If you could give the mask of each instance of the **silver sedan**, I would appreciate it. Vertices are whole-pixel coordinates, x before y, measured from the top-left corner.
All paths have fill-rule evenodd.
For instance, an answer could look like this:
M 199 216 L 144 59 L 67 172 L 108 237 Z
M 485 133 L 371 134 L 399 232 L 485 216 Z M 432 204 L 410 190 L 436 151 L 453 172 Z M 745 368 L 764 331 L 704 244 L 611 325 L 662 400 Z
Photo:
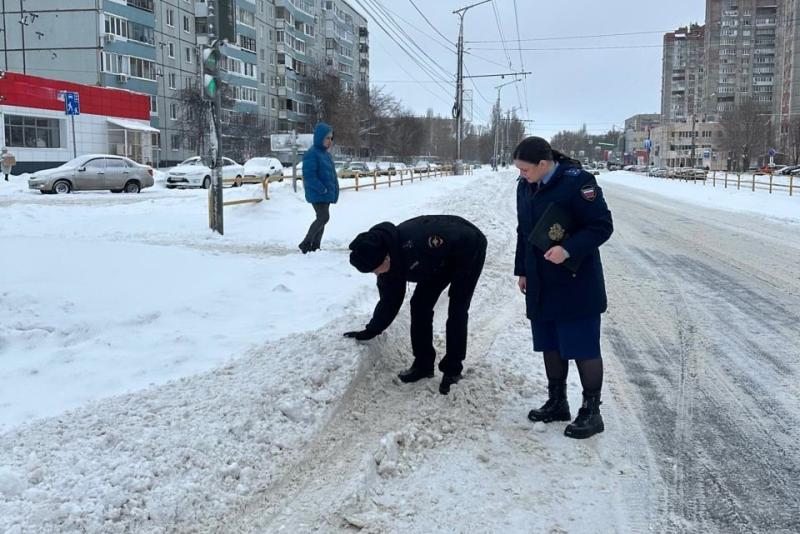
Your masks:
M 74 191 L 109 190 L 113 192 L 139 193 L 143 188 L 154 186 L 153 171 L 151 167 L 139 164 L 127 158 L 113 155 L 94 154 L 77 157 L 55 168 L 36 172 L 32 174 L 28 181 L 29 189 L 38 190 L 42 193 L 52 193 L 65 194 Z

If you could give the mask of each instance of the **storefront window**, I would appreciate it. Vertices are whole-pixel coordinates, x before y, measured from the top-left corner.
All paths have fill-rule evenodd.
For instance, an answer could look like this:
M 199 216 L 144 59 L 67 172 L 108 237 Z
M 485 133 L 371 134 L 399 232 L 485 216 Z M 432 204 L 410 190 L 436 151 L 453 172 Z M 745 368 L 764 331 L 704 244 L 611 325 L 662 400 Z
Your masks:
M 10 115 L 4 115 L 6 145 L 12 147 L 41 148 L 61 148 L 60 129 L 60 121 L 55 119 Z

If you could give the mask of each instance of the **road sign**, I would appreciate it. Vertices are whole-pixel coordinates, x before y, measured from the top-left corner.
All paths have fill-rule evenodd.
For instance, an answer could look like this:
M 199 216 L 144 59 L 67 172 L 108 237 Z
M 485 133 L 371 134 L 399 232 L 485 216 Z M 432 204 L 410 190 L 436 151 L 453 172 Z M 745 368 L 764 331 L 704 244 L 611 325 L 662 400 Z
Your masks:
M 777 153 L 777 152 L 775 149 L 771 148 L 768 150 L 768 154 L 770 157 L 774 157 Z
M 80 115 L 80 109 L 79 94 L 75 92 L 65 92 L 65 115 Z
M 703 149 L 703 159 L 709 159 L 711 156 L 711 150 L 709 149 Z
M 290 151 L 296 148 L 301 151 L 305 151 L 313 146 L 313 134 L 300 134 L 294 135 L 289 133 L 270 134 L 271 147 L 272 151 Z

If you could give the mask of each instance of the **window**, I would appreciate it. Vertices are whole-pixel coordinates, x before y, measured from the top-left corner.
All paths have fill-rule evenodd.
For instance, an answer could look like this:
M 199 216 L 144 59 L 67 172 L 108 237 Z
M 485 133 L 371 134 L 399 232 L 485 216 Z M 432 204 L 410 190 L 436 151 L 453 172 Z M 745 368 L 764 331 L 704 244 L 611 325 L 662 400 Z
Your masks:
M 174 59 L 175 57 L 175 52 L 174 43 L 170 42 L 169 44 L 168 42 L 168 57 Z
M 105 14 L 105 33 L 128 38 L 128 21 L 115 16 Z
M 127 5 L 146 11 L 150 12 L 154 12 L 154 4 L 153 0 L 127 0 Z
M 255 17 L 254 13 L 252 13 L 242 8 L 238 8 L 237 12 L 237 16 L 236 18 L 239 23 L 252 27 L 255 27 Z
M 173 151 L 178 151 L 180 147 L 181 142 L 181 138 L 179 134 L 173 134 L 175 135 L 171 135 L 171 147 Z
M 254 52 L 256 51 L 256 39 L 240 34 L 238 34 L 238 45 L 242 48 L 249 51 Z
M 191 64 L 192 62 L 191 48 L 190 47 L 186 47 L 185 50 L 185 62 Z
M 60 131 L 60 121 L 55 119 L 12 115 L 6 114 L 4 120 L 6 145 L 12 147 L 47 148 L 61 148 Z
M 158 115 L 157 96 L 153 95 L 152 95 L 150 97 L 150 113 L 153 115 Z
M 166 11 L 166 25 L 172 27 L 174 27 L 174 12 L 171 8 Z
M 188 16 L 184 15 L 183 18 L 183 31 L 187 33 L 190 33 L 190 20 Z
M 173 120 L 177 120 L 177 104 L 175 103 L 170 103 L 170 119 Z
M 168 85 L 170 89 L 176 89 L 177 86 L 176 81 L 176 73 L 172 72 L 168 74 Z
M 156 80 L 156 70 L 154 62 L 141 58 L 129 56 L 129 72 L 130 76 L 152 80 Z

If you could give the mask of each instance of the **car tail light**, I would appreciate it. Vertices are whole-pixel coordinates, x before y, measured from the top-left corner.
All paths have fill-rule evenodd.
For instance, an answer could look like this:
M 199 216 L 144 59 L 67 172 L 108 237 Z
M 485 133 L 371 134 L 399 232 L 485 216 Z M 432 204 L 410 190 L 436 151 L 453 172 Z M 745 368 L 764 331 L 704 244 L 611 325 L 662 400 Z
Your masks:
M 150 176 L 153 177 L 154 173 L 153 169 L 149 167 L 148 167 L 147 171 Z

